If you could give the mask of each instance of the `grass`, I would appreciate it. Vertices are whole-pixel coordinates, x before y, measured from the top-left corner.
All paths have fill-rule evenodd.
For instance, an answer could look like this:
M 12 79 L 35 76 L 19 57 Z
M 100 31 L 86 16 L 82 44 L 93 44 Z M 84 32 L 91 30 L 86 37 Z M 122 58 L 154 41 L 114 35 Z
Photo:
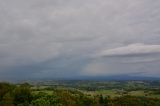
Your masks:
M 143 96 L 151 98 L 160 98 L 160 95 L 152 94 L 150 91 L 146 92 L 142 90 L 135 91 L 131 91 L 125 94 L 124 94 L 123 90 L 116 90 L 112 89 L 114 90 L 105 90 L 91 91 L 83 91 L 83 93 L 93 96 L 96 95 L 101 95 L 102 94 L 104 96 L 110 96 L 111 98 L 118 97 L 124 95 L 139 96 Z
M 71 87 L 57 86 L 56 89 L 62 89 L 73 90 L 77 90 L 84 93 L 85 94 L 90 95 L 88 96 L 100 95 L 102 94 L 104 96 L 110 96 L 111 98 L 118 97 L 124 95 L 139 96 L 143 96 L 151 98 L 160 98 L 160 94 L 153 93 L 156 91 L 151 90 L 147 89 L 149 90 L 141 90 L 131 91 L 127 92 L 122 89 L 121 88 L 121 87 L 116 89 L 112 88 L 114 89 L 104 90 L 88 91 L 83 90 L 79 90 L 75 88 Z M 35 94 L 36 94 L 40 92 L 42 92 L 46 93 L 50 95 L 51 94 L 53 94 L 53 91 L 51 90 L 45 90 L 45 88 L 50 87 L 52 86 L 38 86 L 38 87 L 40 91 L 36 91 L 37 87 L 32 87 L 33 90 L 36 90 L 32 92 Z M 132 82 L 128 82 L 126 86 L 129 88 L 131 87 L 136 88 L 136 87 L 141 88 L 143 88 L 143 85 L 141 85 L 141 82 L 137 82 L 135 87 L 135 84 Z M 117 85 L 120 83 L 116 82 L 111 82 L 106 84 L 112 84 L 110 85 L 114 84 L 112 85 L 117 84 Z M 88 86 L 84 84 L 83 86 Z M 98 85 L 97 86 L 100 84 L 98 83 L 97 83 Z
M 83 93 L 93 96 L 96 95 L 100 95 L 114 97 L 121 96 L 119 93 L 118 95 L 116 90 L 98 90 L 96 91 L 83 91 Z
M 141 91 L 132 91 L 128 93 L 129 95 L 134 96 L 144 96 L 149 93 L 144 93 L 146 92 L 139 90 Z
M 53 91 L 47 90 L 41 90 L 39 91 L 33 91 L 33 94 L 38 94 L 39 92 L 43 92 L 47 94 L 52 95 L 53 93 Z

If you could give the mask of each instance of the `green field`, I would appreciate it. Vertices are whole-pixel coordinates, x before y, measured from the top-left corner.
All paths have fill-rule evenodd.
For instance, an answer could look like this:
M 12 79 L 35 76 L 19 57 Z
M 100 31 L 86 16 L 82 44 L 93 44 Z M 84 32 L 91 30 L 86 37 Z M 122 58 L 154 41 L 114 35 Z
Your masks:
M 43 92 L 48 93 L 46 94 L 51 94 L 53 93 L 52 89 L 65 89 L 76 90 L 81 92 L 89 96 L 93 96 L 98 95 L 108 96 L 112 98 L 117 97 L 123 96 L 126 95 L 142 97 L 156 98 L 160 98 L 160 93 L 155 92 L 160 90 L 160 82 L 158 81 L 52 81 L 54 82 L 50 81 L 52 82 L 46 82 L 48 83 L 43 82 L 43 84 L 41 81 L 41 84 L 37 83 L 38 85 L 38 89 L 40 89 L 40 91 L 34 91 L 34 93 Z M 32 87 L 35 89 L 36 87 L 37 86 Z

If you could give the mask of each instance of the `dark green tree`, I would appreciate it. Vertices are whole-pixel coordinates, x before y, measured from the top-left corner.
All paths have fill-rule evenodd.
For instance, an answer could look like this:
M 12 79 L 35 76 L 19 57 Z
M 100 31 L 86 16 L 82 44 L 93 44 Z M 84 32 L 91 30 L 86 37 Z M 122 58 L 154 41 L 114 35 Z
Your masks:
M 32 96 L 30 87 L 27 85 L 27 87 L 24 83 L 24 85 L 22 85 L 18 87 L 14 90 L 14 102 L 15 106 L 21 105 L 28 106 L 29 104 L 32 100 Z

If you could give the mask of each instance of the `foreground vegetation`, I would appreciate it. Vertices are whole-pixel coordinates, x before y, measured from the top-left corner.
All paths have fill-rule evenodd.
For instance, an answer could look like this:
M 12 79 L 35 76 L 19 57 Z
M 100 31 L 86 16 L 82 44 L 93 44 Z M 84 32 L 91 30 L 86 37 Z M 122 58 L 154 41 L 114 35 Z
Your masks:
M 64 81 L 53 81 L 49 82 L 38 82 L 33 84 L 33 83 L 27 84 L 29 83 L 18 84 L 0 83 L 0 106 L 160 106 L 160 96 L 159 81 L 154 82 L 138 81 L 97 81 Z

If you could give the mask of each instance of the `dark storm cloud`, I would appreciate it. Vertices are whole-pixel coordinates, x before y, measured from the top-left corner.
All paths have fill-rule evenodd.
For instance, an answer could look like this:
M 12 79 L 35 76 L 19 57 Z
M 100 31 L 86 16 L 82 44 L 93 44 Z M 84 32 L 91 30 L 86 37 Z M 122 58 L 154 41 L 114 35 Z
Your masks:
M 130 74 L 139 73 L 136 75 L 158 76 L 160 74 L 159 70 L 160 56 L 160 45 L 151 45 L 137 44 L 133 44 L 131 45 L 127 45 L 127 46 L 115 48 L 103 51 L 99 54 L 98 53 L 97 58 L 85 67 L 84 72 L 90 75 L 107 75 L 124 74 Z
M 107 74 L 131 73 L 135 72 L 138 73 L 142 73 L 145 75 L 153 75 L 151 76 L 159 75 L 158 66 L 160 65 L 159 61 L 160 41 L 160 14 L 159 16 L 160 8 L 160 0 L 117 0 L 76 0 L 24 0 L 1 0 L 0 3 L 0 74 L 5 79 L 11 76 L 15 77 L 20 76 L 31 77 L 48 77 L 56 75 L 56 77 L 78 76 L 80 74 L 87 75 L 91 75 L 96 73 L 100 75 L 102 74 L 109 75 Z M 143 67 L 149 64 L 156 71 L 150 72 L 149 69 Z M 135 68 L 135 64 L 139 64 L 136 69 Z M 113 64 L 117 65 L 116 69 Z M 104 66 L 108 66 L 107 70 Z M 133 70 L 131 72 L 127 69 Z M 129 65 L 126 67 L 127 62 Z M 97 54 L 101 56 L 97 57 Z

